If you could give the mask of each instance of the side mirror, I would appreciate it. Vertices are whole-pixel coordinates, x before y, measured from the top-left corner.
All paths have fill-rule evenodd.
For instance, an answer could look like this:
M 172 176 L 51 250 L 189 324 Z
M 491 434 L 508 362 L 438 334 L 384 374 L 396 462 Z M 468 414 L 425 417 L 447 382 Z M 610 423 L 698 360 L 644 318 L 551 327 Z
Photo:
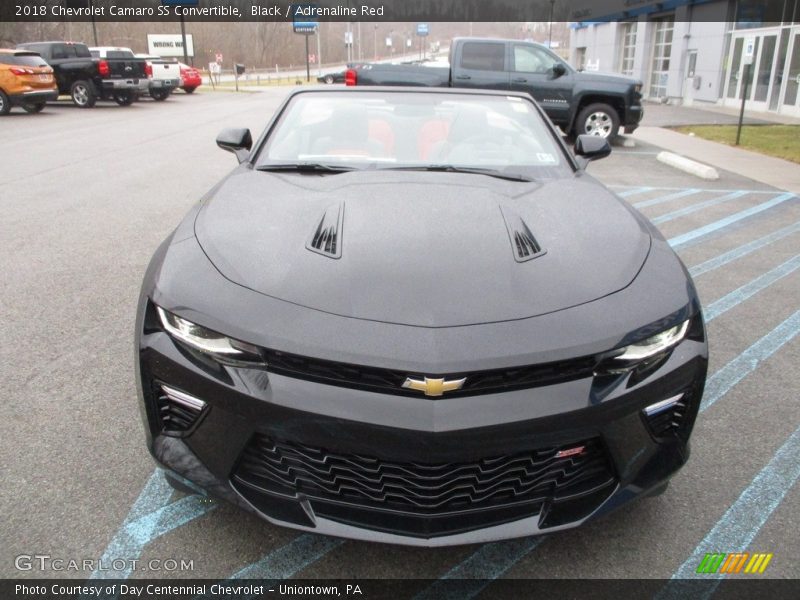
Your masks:
M 607 157 L 611 152 L 611 147 L 607 139 L 602 137 L 590 135 L 579 135 L 576 140 L 574 147 L 574 154 L 582 159 L 581 166 L 584 167 L 591 161 Z
M 234 152 L 240 164 L 248 158 L 250 150 L 252 146 L 252 137 L 249 129 L 232 129 L 224 129 L 216 138 L 216 142 L 219 147 L 227 151 Z
M 567 71 L 565 66 L 561 63 L 558 62 L 553 65 L 552 69 L 555 78 L 563 76 Z

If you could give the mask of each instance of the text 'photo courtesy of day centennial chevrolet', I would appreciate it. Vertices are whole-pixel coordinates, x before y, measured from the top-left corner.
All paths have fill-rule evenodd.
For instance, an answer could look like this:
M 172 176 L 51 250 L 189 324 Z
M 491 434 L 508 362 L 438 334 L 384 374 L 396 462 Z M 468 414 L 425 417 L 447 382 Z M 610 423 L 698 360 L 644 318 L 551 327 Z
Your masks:
M 416 87 L 322 88 L 290 93 L 255 143 L 248 129 L 226 129 L 217 137 L 218 146 L 235 154 L 240 164 L 196 205 L 155 253 L 144 279 L 136 323 L 136 369 L 148 448 L 172 485 L 227 500 L 276 524 L 333 536 L 420 546 L 464 544 L 556 532 L 602 516 L 635 498 L 660 494 L 689 457 L 689 440 L 707 376 L 708 349 L 700 302 L 687 270 L 656 228 L 643 216 L 585 172 L 588 162 L 610 154 L 607 138 L 581 134 L 569 149 L 539 106 L 527 93 Z

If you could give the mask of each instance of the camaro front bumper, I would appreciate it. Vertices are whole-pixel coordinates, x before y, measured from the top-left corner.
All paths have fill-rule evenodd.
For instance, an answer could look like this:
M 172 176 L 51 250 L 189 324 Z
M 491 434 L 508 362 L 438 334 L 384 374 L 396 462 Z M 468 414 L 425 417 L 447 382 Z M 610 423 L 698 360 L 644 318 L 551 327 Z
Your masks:
M 137 378 L 149 450 L 161 466 L 215 497 L 226 499 L 277 524 L 315 532 L 366 540 L 424 546 L 472 543 L 537 534 L 576 526 L 661 487 L 689 458 L 688 440 L 700 403 L 707 366 L 707 347 L 702 319 L 695 305 L 687 305 L 685 316 L 693 318 L 689 337 L 671 351 L 654 371 L 636 380 L 632 375 L 596 375 L 592 367 L 555 353 L 548 369 L 557 375 L 532 386 L 510 386 L 508 390 L 431 398 L 401 391 L 388 393 L 353 384 L 354 378 L 374 376 L 345 350 L 339 363 L 328 350 L 321 361 L 290 343 L 264 337 L 262 347 L 269 350 L 266 367 L 224 366 L 181 344 L 160 328 L 153 302 L 175 309 L 168 297 L 178 290 L 154 285 L 156 275 L 166 277 L 176 264 L 161 264 L 158 254 L 146 279 L 137 322 Z M 396 369 L 410 374 L 471 372 L 542 363 L 527 356 L 486 357 L 460 363 L 457 354 L 467 352 L 463 343 L 447 344 L 454 332 L 409 328 L 409 335 L 437 339 L 436 350 L 449 358 L 427 371 L 426 346 L 419 345 L 420 362 L 398 361 Z M 214 275 L 204 282 L 236 294 L 243 289 Z M 387 324 L 362 324 L 378 336 L 387 333 Z M 250 291 L 242 302 L 275 302 Z M 287 320 L 301 338 L 308 322 Z M 233 315 L 241 307 L 232 297 L 226 304 Z M 193 239 L 177 242 L 193 255 Z M 266 305 L 252 307 L 256 314 L 271 314 Z M 349 348 L 347 333 L 341 330 L 340 347 Z M 269 324 L 280 336 L 283 318 Z M 391 341 L 395 348 L 405 345 L 399 335 Z M 588 346 L 581 356 L 596 354 Z M 332 318 L 317 314 L 308 318 Z

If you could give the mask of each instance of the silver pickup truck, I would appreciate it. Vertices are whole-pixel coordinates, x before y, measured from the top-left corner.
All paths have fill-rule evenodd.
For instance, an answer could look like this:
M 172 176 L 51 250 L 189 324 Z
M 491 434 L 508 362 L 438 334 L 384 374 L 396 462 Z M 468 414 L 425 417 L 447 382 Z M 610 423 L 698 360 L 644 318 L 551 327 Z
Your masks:
M 145 59 L 147 63 L 146 69 L 150 84 L 149 91 L 150 95 L 154 100 L 161 101 L 166 100 L 172 92 L 174 90 L 181 85 L 180 64 L 173 59 L 167 59 L 155 55 L 143 54 L 137 54 L 136 57 Z

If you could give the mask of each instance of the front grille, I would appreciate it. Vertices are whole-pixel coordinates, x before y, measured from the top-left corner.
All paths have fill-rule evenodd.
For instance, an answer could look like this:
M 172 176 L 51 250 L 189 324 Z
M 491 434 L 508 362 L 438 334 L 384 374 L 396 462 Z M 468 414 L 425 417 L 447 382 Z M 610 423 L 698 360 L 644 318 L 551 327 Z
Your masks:
M 274 350 L 265 349 L 265 356 L 268 370 L 278 374 L 333 385 L 383 393 L 422 397 L 421 392 L 401 387 L 408 377 L 444 377 L 448 379 L 467 378 L 462 388 L 447 393 L 447 398 L 454 397 L 505 392 L 512 390 L 539 387 L 592 376 L 598 361 L 595 356 L 590 356 L 545 363 L 500 369 L 433 375 L 429 373 L 417 373 L 357 365 L 306 357 Z
M 362 455 L 337 453 L 305 445 L 275 440 L 257 433 L 243 452 L 233 478 L 234 487 L 250 494 L 254 488 L 277 495 L 309 497 L 316 513 L 318 500 L 323 514 L 331 504 L 348 507 L 348 522 L 376 528 L 374 511 L 391 512 L 395 523 L 410 519 L 454 517 L 452 523 L 437 523 L 438 533 L 447 533 L 464 526 L 463 518 L 480 510 L 481 516 L 470 528 L 479 528 L 494 523 L 493 512 L 500 517 L 513 513 L 515 519 L 539 514 L 551 504 L 594 495 L 602 489 L 591 509 L 607 497 L 615 480 L 607 455 L 598 439 L 461 463 L 424 463 L 398 462 Z M 558 455 L 563 451 L 583 446 L 583 451 L 569 456 Z M 420 529 L 409 525 L 403 533 L 418 533 Z

